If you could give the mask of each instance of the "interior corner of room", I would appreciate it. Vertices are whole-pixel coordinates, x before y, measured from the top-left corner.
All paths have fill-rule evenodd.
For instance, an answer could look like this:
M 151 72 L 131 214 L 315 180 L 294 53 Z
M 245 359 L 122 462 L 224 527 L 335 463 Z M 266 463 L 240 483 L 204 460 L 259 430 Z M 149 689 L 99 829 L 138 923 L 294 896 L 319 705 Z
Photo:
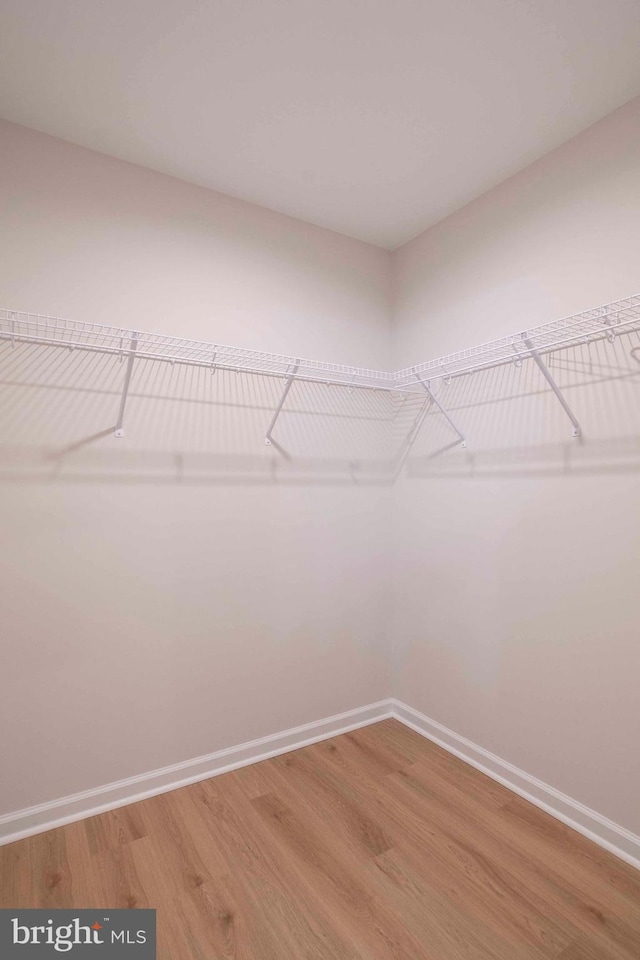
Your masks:
M 322 789 L 335 781 L 327 746 L 336 738 L 366 766 L 377 727 L 380 776 L 404 789 L 398 755 L 422 770 L 416 734 L 489 777 L 496 792 L 474 806 L 478 782 L 456 765 L 454 792 L 469 788 L 472 813 L 510 803 L 509 817 L 527 819 L 515 798 L 530 802 L 634 868 L 640 867 L 638 575 L 640 571 L 640 268 L 640 97 L 635 96 L 540 155 L 526 155 L 514 171 L 411 233 L 409 214 L 395 231 L 376 233 L 363 216 L 359 232 L 238 198 L 193 181 L 7 120 L 0 120 L 0 755 L 0 844 L 7 844 L 246 768 L 244 786 L 260 779 L 258 763 L 306 750 L 297 775 L 310 777 L 313 757 L 326 766 Z M 285 759 L 263 773 L 270 790 L 245 795 L 264 818 Z M 592 960 L 561 937 L 542 956 Z M 375 848 L 376 863 L 393 875 L 393 857 Z M 592 956 L 630 958 L 630 938 L 620 952 Z

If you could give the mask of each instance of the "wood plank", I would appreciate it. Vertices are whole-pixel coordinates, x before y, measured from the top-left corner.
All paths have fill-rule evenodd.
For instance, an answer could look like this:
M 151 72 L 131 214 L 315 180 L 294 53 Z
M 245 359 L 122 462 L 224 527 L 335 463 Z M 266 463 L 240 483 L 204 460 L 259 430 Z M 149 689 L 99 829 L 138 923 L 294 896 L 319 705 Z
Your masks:
M 244 886 L 246 898 L 256 913 L 268 916 L 275 940 L 279 945 L 275 957 L 311 957 L 315 958 L 332 957 L 354 960 L 361 955 L 350 947 L 349 939 L 329 918 L 323 904 L 317 902 L 307 883 L 293 872 L 287 859 L 280 856 L 252 803 L 244 797 L 233 774 L 193 786 L 191 790 L 198 798 L 200 815 L 222 848 L 230 869 Z
M 332 830 L 339 833 L 357 857 L 375 857 L 390 849 L 391 843 L 384 831 L 380 818 L 373 817 L 356 791 L 350 790 L 345 782 L 335 777 L 334 772 L 318 764 L 302 750 L 277 759 L 273 766 L 280 775 L 274 785 L 276 791 L 286 791 L 288 798 L 295 797 L 293 801 L 296 805 L 304 805 L 313 797 L 313 805 L 319 816 L 332 824 Z
M 289 859 L 297 875 L 304 875 L 314 891 L 316 899 L 328 905 L 339 923 L 350 930 L 363 950 L 382 960 L 401 958 L 405 960 L 438 960 L 433 954 L 427 953 L 415 935 L 392 910 L 375 895 L 375 891 L 363 879 L 362 872 L 346 853 L 340 854 L 329 837 L 314 830 L 302 811 L 292 809 L 273 793 L 254 799 L 252 803 L 270 830 L 281 853 L 281 859 Z

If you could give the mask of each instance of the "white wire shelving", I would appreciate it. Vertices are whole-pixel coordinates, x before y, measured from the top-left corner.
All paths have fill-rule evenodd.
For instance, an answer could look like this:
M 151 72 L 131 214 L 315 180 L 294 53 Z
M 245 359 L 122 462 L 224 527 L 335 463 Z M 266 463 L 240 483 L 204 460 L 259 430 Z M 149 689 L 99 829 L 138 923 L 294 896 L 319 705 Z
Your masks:
M 434 384 L 508 364 L 522 365 L 523 360 L 532 358 L 571 421 L 574 437 L 581 436 L 581 428 L 545 362 L 545 355 L 561 350 L 606 339 L 612 342 L 617 335 L 640 331 L 640 295 L 635 295 L 468 349 L 393 372 L 382 371 L 306 359 L 173 336 L 149 333 L 85 321 L 76 321 L 16 310 L 0 309 L 0 340 L 11 344 L 26 343 L 114 356 L 126 362 L 118 418 L 113 430 L 116 436 L 124 436 L 123 423 L 133 365 L 145 360 L 231 371 L 276 378 L 283 380 L 283 389 L 265 434 L 265 444 L 278 446 L 271 436 L 292 384 L 297 381 L 387 392 L 401 399 L 418 393 L 422 398 L 421 412 L 407 439 L 410 446 L 426 412 L 432 408 L 444 417 L 464 448 L 467 440 L 434 391 Z
M 265 376 L 286 377 L 292 376 L 296 379 L 372 389 L 395 389 L 395 376 L 391 373 L 282 355 L 196 340 L 114 327 L 85 321 L 73 321 L 47 315 L 0 309 L 0 339 L 15 342 L 34 343 L 126 357 L 133 353 L 136 359 L 146 359 L 258 374 Z
M 258 374 L 366 388 L 416 392 L 416 379 L 430 382 L 522 360 L 536 352 L 541 355 L 558 349 L 613 337 L 617 334 L 640 329 L 640 298 L 639 294 L 506 337 L 393 372 L 382 371 L 312 360 L 184 338 L 143 332 L 84 321 L 76 321 L 15 310 L 0 309 L 0 340 L 33 343 L 125 356 L 134 351 L 137 358 L 232 370 Z
M 607 339 L 611 340 L 619 333 L 628 333 L 640 329 L 640 295 L 635 295 L 499 339 L 433 360 L 397 371 L 393 375 L 398 388 L 407 387 L 417 378 L 431 382 L 449 378 L 510 363 L 517 363 L 535 354 L 543 355 L 556 350 Z

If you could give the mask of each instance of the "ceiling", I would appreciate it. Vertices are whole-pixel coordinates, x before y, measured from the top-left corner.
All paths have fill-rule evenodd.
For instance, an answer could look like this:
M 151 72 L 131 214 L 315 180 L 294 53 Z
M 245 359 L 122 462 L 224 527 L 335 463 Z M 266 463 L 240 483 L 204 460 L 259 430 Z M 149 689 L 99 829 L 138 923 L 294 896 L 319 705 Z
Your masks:
M 395 248 L 640 93 L 640 0 L 55 0 L 0 0 L 0 117 L 387 248 Z

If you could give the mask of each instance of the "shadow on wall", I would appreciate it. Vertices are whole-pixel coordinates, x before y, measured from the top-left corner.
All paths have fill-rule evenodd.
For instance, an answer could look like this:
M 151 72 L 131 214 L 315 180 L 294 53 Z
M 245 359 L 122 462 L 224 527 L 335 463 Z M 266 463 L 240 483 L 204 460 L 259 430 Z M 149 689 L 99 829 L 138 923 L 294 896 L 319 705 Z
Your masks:
M 432 407 L 406 461 L 407 478 L 463 478 L 529 477 L 539 475 L 580 475 L 640 471 L 640 335 L 636 330 L 613 338 L 554 351 L 543 359 L 582 430 L 582 435 L 574 439 L 571 421 L 532 358 L 439 383 L 438 397 L 468 441 L 464 450 L 443 417 Z
M 387 484 L 392 482 L 391 437 L 397 399 L 387 392 L 304 382 L 294 382 L 273 430 L 273 445 L 265 445 L 265 436 L 282 396 L 284 379 L 143 359 L 134 366 L 124 412 L 124 437 L 115 436 L 127 367 L 117 357 L 43 345 L 0 343 L 0 416 L 2 439 L 0 446 L 0 482 L 95 482 L 195 484 L 226 483 L 267 484 Z
M 272 447 L 265 445 L 265 436 L 282 396 L 284 381 L 280 378 L 143 359 L 134 366 L 124 414 L 124 437 L 115 437 L 126 366 L 116 357 L 35 344 L 0 342 L 0 482 L 90 483 L 390 485 L 403 470 L 409 479 L 506 477 L 639 471 L 640 467 L 640 333 L 634 332 L 549 353 L 544 360 L 582 429 L 582 437 L 573 439 L 570 419 L 532 358 L 432 383 L 431 388 L 452 424 L 425 392 L 402 393 L 295 381 L 274 427 Z

